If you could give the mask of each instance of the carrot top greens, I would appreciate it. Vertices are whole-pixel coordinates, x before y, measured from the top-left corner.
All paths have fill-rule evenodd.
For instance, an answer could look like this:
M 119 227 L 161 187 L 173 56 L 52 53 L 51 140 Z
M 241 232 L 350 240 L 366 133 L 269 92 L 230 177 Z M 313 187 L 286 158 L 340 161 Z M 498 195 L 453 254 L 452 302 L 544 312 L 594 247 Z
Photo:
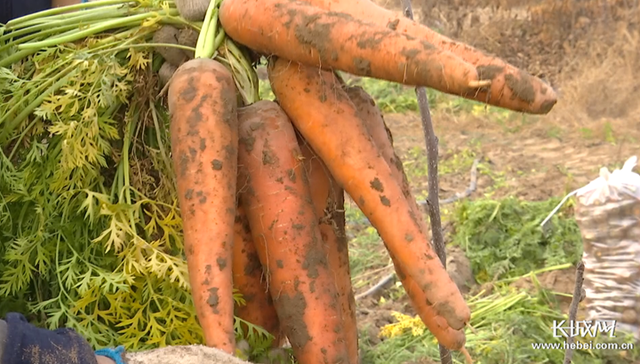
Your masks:
M 0 28 L 0 264 L 0 315 L 8 311 L 23 311 L 34 322 L 50 328 L 65 326 L 75 328 L 95 346 L 122 344 L 131 349 L 203 342 L 190 295 L 186 263 L 183 257 L 182 230 L 171 164 L 167 114 L 154 73 L 163 61 L 153 52 L 152 36 L 162 23 L 201 30 L 203 23 L 190 23 L 180 17 L 172 1 L 136 0 L 102 0 L 68 7 L 52 9 L 13 20 Z M 206 35 L 210 46 L 207 54 L 230 68 L 244 103 L 257 99 L 257 78 L 242 48 L 224 36 L 220 26 Z M 236 318 L 236 333 L 248 338 L 255 350 L 268 347 L 271 336 L 262 329 Z M 189 47 L 163 44 L 193 50 Z

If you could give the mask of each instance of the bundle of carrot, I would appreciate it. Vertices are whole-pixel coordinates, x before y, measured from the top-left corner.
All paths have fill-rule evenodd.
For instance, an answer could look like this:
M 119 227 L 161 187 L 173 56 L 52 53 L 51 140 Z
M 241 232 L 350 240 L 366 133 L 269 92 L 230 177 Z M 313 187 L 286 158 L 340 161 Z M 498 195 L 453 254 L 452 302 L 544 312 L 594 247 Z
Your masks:
M 429 234 L 379 110 L 363 89 L 346 87 L 334 72 L 339 71 L 411 85 L 419 85 L 504 108 L 535 114 L 548 113 L 556 102 L 556 94 L 548 84 L 498 59 L 439 35 L 428 28 L 364 0 L 176 0 L 177 10 L 164 2 L 165 18 L 139 16 L 136 21 L 163 22 L 150 45 L 166 59 L 160 73 L 166 86 L 171 123 L 171 151 L 183 224 L 184 243 L 193 300 L 206 344 L 235 353 L 234 313 L 246 321 L 263 327 L 276 337 L 274 347 L 289 339 L 298 363 L 359 363 L 354 294 L 351 286 L 343 207 L 345 191 L 363 211 L 383 239 L 409 297 L 427 327 L 445 347 L 462 352 L 471 360 L 465 349 L 465 330 L 471 314 L 460 292 L 443 267 L 429 240 Z M 257 100 L 255 89 L 255 72 L 248 60 L 251 53 L 269 58 L 268 76 L 277 101 Z M 107 22 L 86 18 L 89 30 L 67 37 L 69 42 L 103 31 L 132 24 L 120 21 Z M 55 42 L 47 39 L 21 45 L 27 54 Z M 19 31 L 42 23 L 22 19 L 11 26 Z M 245 296 L 246 306 L 234 308 L 233 288 Z M 114 0 L 103 0 L 103 7 L 109 8 Z
M 226 102 L 234 92 L 232 84 L 216 71 L 221 67 L 213 61 L 195 60 L 178 68 L 171 83 L 170 92 L 175 167 L 192 173 L 179 188 L 181 206 L 202 219 L 193 219 L 192 240 L 201 249 L 193 254 L 209 262 L 225 261 L 235 254 L 235 272 L 251 267 L 241 279 L 245 292 L 251 292 L 246 315 L 278 336 L 287 336 L 300 363 L 358 363 L 358 348 L 353 295 L 349 274 L 348 253 L 343 230 L 344 218 L 341 214 L 343 189 L 350 195 L 378 231 L 388 249 L 403 284 L 422 320 L 445 347 L 466 353 L 464 330 L 471 315 L 462 295 L 441 264 L 430 243 L 427 230 L 381 116 L 370 96 L 361 89 L 346 88 L 332 71 L 336 70 L 413 85 L 425 86 L 507 108 L 533 113 L 547 113 L 556 102 L 555 93 L 547 84 L 503 62 L 445 38 L 423 26 L 401 18 L 365 0 L 359 2 L 306 0 L 223 0 L 218 15 L 226 35 L 261 55 L 269 56 L 268 79 L 278 102 L 260 101 L 235 110 Z M 201 293 L 231 286 L 230 280 L 217 271 L 198 275 Z M 230 324 L 230 315 L 213 318 L 207 325 L 216 326 L 209 333 L 213 346 Z M 235 242 L 244 248 L 230 248 L 234 227 L 228 222 L 235 213 L 243 228 L 237 228 Z M 207 169 L 207 165 L 231 166 L 237 156 L 237 179 L 233 170 Z M 235 187 L 239 204 L 221 198 L 220 194 L 230 194 Z M 198 239 L 215 237 L 223 243 L 202 244 Z M 262 276 L 252 272 L 260 263 Z M 200 272 L 206 272 L 206 261 L 199 265 Z M 220 130 L 234 131 L 220 138 Z M 208 154 L 213 140 L 216 154 Z M 193 196 L 194 192 L 207 198 L 201 201 Z M 219 304 L 219 298 L 207 300 Z

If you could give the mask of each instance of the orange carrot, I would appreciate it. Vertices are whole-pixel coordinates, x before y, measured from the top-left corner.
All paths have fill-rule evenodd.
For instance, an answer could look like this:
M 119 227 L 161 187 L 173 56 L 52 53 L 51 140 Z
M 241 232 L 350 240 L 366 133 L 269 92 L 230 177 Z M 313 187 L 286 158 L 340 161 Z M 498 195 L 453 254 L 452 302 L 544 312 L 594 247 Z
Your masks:
M 264 274 L 253 239 L 246 214 L 242 206 L 238 206 L 234 229 L 233 262 L 232 266 L 234 286 L 244 298 L 246 305 L 236 306 L 236 315 L 246 321 L 263 328 L 275 337 L 273 347 L 279 347 L 282 341 L 279 322 L 273 301 L 268 291 Z
M 339 307 L 336 303 L 338 299 L 336 284 L 322 241 L 318 221 L 311 198 L 310 187 L 300 159 L 302 155 L 290 120 L 278 105 L 270 101 L 259 101 L 238 111 L 240 143 L 239 152 L 239 171 L 242 188 L 240 196 L 247 215 L 259 258 L 266 272 L 267 282 L 283 331 L 287 335 L 298 362 L 306 364 L 321 363 L 349 363 L 344 326 Z
M 220 6 L 219 17 L 227 35 L 257 52 L 276 55 L 291 60 L 328 69 L 336 69 L 358 75 L 378 78 L 410 85 L 422 85 L 453 94 L 465 94 L 476 90 L 479 81 L 476 68 L 448 52 L 438 49 L 428 42 L 378 25 L 354 18 L 345 13 L 329 12 L 299 0 L 225 0 Z
M 234 218 L 236 213 L 235 202 L 237 171 L 238 126 L 236 112 L 236 89 L 231 75 L 223 65 L 210 59 L 199 59 L 186 62 L 175 72 L 168 91 L 168 102 L 171 118 L 170 126 L 173 161 L 177 176 L 177 189 L 183 223 L 184 241 L 192 293 L 197 315 L 204 334 L 206 344 L 231 353 L 235 351 L 234 314 L 234 303 L 232 293 L 232 272 L 231 268 Z
M 395 152 L 392 143 L 392 137 L 390 132 L 385 124 L 383 116 L 372 97 L 363 89 L 357 85 L 352 87 L 343 87 L 345 91 L 356 108 L 357 112 L 383 157 L 391 169 L 391 170 L 402 189 L 403 194 L 411 206 L 411 210 L 416 216 L 421 217 L 422 213 L 417 204 L 410 187 L 408 180 L 404 171 L 402 162 Z M 424 228 L 425 234 L 429 234 L 425 223 Z M 419 218 L 422 223 L 424 219 Z
M 490 89 L 463 95 L 465 97 L 489 104 L 513 110 L 536 114 L 547 114 L 557 102 L 557 94 L 549 85 L 540 79 L 532 76 L 499 58 L 488 55 L 466 44 L 457 42 L 395 12 L 384 8 L 369 0 L 302 0 L 327 11 L 346 13 L 355 18 L 374 23 L 417 38 L 429 42 L 439 49 L 448 51 L 476 67 L 480 80 L 492 80 Z
M 344 322 L 344 328 L 347 339 L 350 363 L 359 363 L 358 342 L 358 333 L 356 320 L 355 299 L 352 287 L 349 262 L 348 245 L 345 229 L 344 202 L 344 194 L 343 190 L 332 177 L 324 164 L 303 139 L 299 137 L 298 141 L 304 158 L 304 167 L 309 179 L 313 202 L 319 222 L 321 236 L 328 255 L 329 266 L 335 277 L 338 294 L 338 302 Z
M 411 191 L 401 161 L 395 153 L 392 143 L 392 136 L 384 121 L 382 114 L 377 107 L 372 97 L 359 87 L 344 87 L 346 92 L 356 108 L 360 117 L 381 154 L 388 164 L 397 183 L 401 186 L 406 199 L 410 205 L 412 213 L 416 216 L 423 216 Z M 397 274 L 400 279 L 412 305 L 427 327 L 434 335 L 442 345 L 451 350 L 464 350 L 466 339 L 464 330 L 455 330 L 448 326 L 443 317 L 437 315 L 433 307 L 427 303 L 427 296 L 420 288 L 412 278 L 404 274 L 401 264 L 392 255 L 392 259 Z M 423 219 L 419 218 L 424 235 L 428 235 L 427 226 Z
M 434 307 L 428 303 L 427 295 L 417 284 L 412 278 L 407 276 L 403 271 L 401 264 L 394 258 L 392 259 L 397 274 L 400 279 L 412 305 L 429 331 L 435 336 L 439 343 L 451 350 L 456 350 L 460 351 L 464 349 L 466 339 L 464 329 L 454 329 L 449 326 L 444 318 L 436 313 Z
M 421 227 L 418 216 L 414 214 L 386 162 L 382 157 L 352 103 L 333 73 L 282 59 L 271 58 L 268 71 L 273 91 L 281 106 L 299 131 L 326 165 L 334 177 L 349 194 L 375 227 L 389 250 L 406 270 L 406 274 L 412 278 L 425 293 L 429 304 L 433 306 L 437 314 L 445 318 L 450 327 L 457 330 L 463 328 L 470 319 L 469 309 L 456 285 L 449 276 L 438 258 Z

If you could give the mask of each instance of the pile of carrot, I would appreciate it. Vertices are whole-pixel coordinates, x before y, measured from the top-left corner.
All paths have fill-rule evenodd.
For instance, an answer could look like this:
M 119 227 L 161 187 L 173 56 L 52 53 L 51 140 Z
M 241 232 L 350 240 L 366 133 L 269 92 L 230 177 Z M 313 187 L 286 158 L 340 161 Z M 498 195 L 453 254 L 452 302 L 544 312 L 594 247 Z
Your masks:
M 348 246 L 344 228 L 344 193 L 348 194 L 376 228 L 386 246 L 408 296 L 425 325 L 445 347 L 465 353 L 465 330 L 471 315 L 464 298 L 441 263 L 429 239 L 428 225 L 423 219 L 382 116 L 373 99 L 362 88 L 344 86 L 334 70 L 411 85 L 419 85 L 517 111 L 537 114 L 548 113 L 556 102 L 556 94 L 548 84 L 498 59 L 439 35 L 428 28 L 364 0 L 223 0 L 216 14 L 227 36 L 268 59 L 268 77 L 277 100 L 240 104 L 230 70 L 213 59 L 197 58 L 182 64 L 174 74 L 167 89 L 171 116 L 172 152 L 184 230 L 184 238 L 194 302 L 207 344 L 234 353 L 233 314 L 268 330 L 276 337 L 274 347 L 288 340 L 299 363 L 359 363 L 355 302 L 350 276 Z M 247 306 L 233 307 L 232 288 L 243 294 Z

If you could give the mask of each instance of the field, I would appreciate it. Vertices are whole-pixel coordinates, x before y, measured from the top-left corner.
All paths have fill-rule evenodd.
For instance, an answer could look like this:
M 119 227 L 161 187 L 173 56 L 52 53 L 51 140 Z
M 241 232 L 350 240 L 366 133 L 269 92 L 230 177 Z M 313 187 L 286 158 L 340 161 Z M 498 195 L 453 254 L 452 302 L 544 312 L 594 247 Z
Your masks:
M 580 233 L 574 220 L 571 200 L 555 217 L 550 231 L 542 231 L 539 224 L 566 194 L 596 178 L 601 167 L 619 168 L 626 159 L 640 152 L 639 88 L 633 72 L 640 66 L 637 4 L 611 1 L 453 1 L 423 0 L 414 2 L 414 11 L 419 20 L 452 37 L 493 53 L 551 82 L 560 93 L 560 102 L 549 115 L 539 117 L 517 114 L 430 92 L 431 109 L 440 148 L 440 200 L 448 199 L 470 187 L 472 169 L 477 173 L 477 188 L 469 196 L 442 206 L 445 237 L 449 255 L 448 268 L 457 283 L 463 285 L 472 306 L 474 333 L 468 332 L 468 346 L 477 363 L 561 363 L 564 353 L 560 350 L 532 350 L 531 342 L 562 342 L 552 336 L 552 322 L 566 317 L 575 279 L 575 265 L 582 252 Z M 358 301 L 358 314 L 364 363 L 430 363 L 438 360 L 437 346 L 432 336 L 423 332 L 399 284 L 393 281 L 366 298 L 361 295 L 394 270 L 378 236 L 352 203 L 347 209 L 352 268 Z M 393 134 L 395 147 L 402 157 L 416 196 L 423 201 L 427 192 L 427 169 L 423 134 L 413 90 L 373 80 L 350 79 L 374 95 Z M 640 359 L 640 351 L 578 351 L 574 356 L 574 363 L 635 363 Z M 399 11 L 398 2 L 381 0 L 382 5 Z M 518 278 L 532 271 L 545 270 L 531 278 Z M 578 316 L 585 315 L 582 306 Z M 462 355 L 454 358 L 462 363 Z

